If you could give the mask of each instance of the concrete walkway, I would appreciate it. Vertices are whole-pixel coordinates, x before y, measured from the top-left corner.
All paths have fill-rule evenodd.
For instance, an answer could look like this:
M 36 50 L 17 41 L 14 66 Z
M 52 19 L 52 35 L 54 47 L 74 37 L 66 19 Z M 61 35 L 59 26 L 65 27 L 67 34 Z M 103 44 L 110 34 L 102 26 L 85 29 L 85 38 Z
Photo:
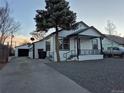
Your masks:
M 27 58 L 15 58 L 11 60 L 11 63 L 7 64 L 4 69 L 0 71 L 0 93 L 90 93 L 85 89 L 81 87 L 77 84 L 65 76 L 63 75 L 41 62 L 37 62 Z

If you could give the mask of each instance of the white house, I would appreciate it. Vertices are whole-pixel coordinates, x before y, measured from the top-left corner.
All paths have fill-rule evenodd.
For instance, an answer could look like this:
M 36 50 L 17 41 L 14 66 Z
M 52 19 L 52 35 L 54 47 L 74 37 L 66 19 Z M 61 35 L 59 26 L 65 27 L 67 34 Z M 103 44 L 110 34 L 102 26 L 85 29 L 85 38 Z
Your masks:
M 79 22 L 74 25 L 73 30 L 63 30 L 59 32 L 60 52 L 59 50 L 60 56 L 61 61 L 70 61 L 77 60 L 81 61 L 86 60 L 90 60 L 103 59 L 102 50 L 102 42 L 103 34 L 100 33 L 97 29 L 92 26 L 90 27 L 83 22 Z M 55 61 L 57 60 L 56 56 L 55 43 L 55 32 L 52 33 L 43 39 L 39 41 L 35 42 L 34 43 L 35 48 L 34 53 L 35 58 L 39 58 L 41 55 L 40 53 L 43 51 L 45 51 L 48 59 L 52 60 L 50 61 Z M 29 54 L 33 54 L 33 51 L 29 51 Z M 31 58 L 34 56 L 30 55 Z
M 107 48 L 112 47 L 124 47 L 124 38 L 119 36 L 111 35 L 104 35 L 105 37 L 102 41 L 102 45 L 104 50 L 107 50 Z

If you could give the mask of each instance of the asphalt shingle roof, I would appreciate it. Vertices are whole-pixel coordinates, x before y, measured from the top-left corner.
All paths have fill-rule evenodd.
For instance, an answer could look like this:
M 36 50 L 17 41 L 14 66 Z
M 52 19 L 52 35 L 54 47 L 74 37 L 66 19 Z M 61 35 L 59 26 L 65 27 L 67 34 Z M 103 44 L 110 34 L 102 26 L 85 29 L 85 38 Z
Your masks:
M 124 45 L 124 37 L 117 36 L 113 35 L 105 35 L 108 39 L 113 41 L 119 44 Z

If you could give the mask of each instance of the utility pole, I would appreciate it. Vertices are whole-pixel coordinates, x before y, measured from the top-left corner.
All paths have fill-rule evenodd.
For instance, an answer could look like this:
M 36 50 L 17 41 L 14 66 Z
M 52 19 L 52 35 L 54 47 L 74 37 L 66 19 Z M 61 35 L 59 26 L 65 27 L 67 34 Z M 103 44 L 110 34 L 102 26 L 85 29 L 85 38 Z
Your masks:
M 10 46 L 12 49 L 13 45 L 13 40 L 14 36 L 12 31 L 11 36 L 11 41 Z
M 10 55 L 12 55 L 12 51 L 13 45 L 13 40 L 14 36 L 12 31 L 11 33 L 11 38 L 10 49 Z

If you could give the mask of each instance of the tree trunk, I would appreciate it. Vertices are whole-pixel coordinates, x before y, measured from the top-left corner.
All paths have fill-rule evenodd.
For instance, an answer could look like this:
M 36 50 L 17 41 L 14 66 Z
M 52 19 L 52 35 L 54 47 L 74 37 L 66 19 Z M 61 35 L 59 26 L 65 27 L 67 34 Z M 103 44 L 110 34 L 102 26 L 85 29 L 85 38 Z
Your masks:
M 3 39 L 3 33 L 0 37 L 0 44 L 4 44 L 2 43 Z
M 59 39 L 58 30 L 59 32 L 58 27 L 56 27 L 56 33 L 55 40 L 56 46 L 55 44 L 56 50 L 57 61 L 59 64 L 60 60 L 59 49 L 59 41 L 58 37 Z

